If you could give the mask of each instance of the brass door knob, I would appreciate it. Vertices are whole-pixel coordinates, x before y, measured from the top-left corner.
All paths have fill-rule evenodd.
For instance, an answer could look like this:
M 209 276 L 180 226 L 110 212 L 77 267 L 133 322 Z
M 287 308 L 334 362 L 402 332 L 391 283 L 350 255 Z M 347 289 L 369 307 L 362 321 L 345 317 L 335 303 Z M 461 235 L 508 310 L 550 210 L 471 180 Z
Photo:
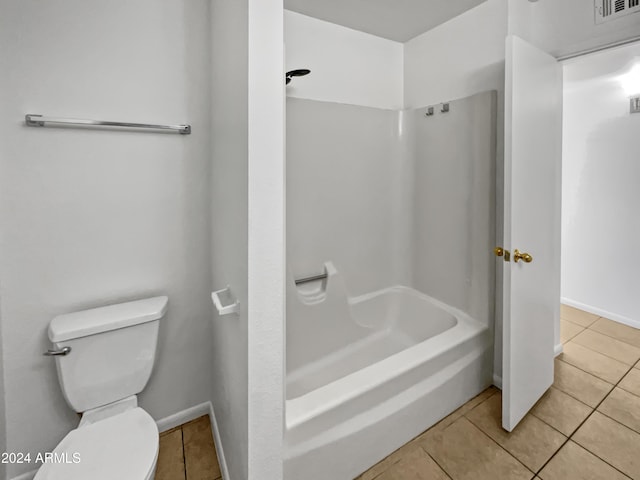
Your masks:
M 526 263 L 531 263 L 533 259 L 533 257 L 529 254 L 525 252 L 521 252 L 517 249 L 515 249 L 513 254 L 514 260 L 516 263 L 520 260 L 522 260 Z

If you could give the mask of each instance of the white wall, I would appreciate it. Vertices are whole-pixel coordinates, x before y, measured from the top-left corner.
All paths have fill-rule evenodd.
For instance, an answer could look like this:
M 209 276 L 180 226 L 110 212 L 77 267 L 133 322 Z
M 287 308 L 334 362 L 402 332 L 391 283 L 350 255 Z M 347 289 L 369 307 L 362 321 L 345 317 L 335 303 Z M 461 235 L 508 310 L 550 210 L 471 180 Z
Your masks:
M 308 76 L 294 79 L 287 88 L 287 95 L 293 97 L 391 109 L 403 108 L 403 44 L 296 13 L 285 10 L 285 28 L 286 70 L 309 68 L 312 72 Z
M 405 43 L 404 82 L 405 108 L 414 108 L 465 97 L 482 91 L 495 90 L 503 91 L 506 25 L 507 17 L 506 0 L 490 0 L 441 25 Z
M 509 0 L 509 32 L 520 37 L 558 57 L 580 52 L 608 44 L 640 36 L 640 14 L 636 13 L 600 24 L 595 24 L 594 5 L 593 0 L 542 0 L 535 2 L 529 2 L 522 0 Z
M 49 322 L 57 314 L 114 302 L 160 294 L 169 295 L 169 311 L 161 323 L 157 362 L 150 382 L 140 397 L 141 406 L 157 419 L 211 399 L 212 383 L 210 272 L 207 260 L 210 247 L 209 197 L 210 183 L 210 98 L 209 1 L 168 0 L 160 3 L 151 0 L 102 2 L 95 0 L 11 0 L 3 2 L 0 18 L 0 102 L 3 106 L 0 121 L 0 313 L 3 344 L 7 446 L 10 451 L 49 452 L 79 420 L 65 402 L 59 387 L 53 360 L 41 354 L 49 346 L 46 333 Z M 36 129 L 23 126 L 24 113 L 38 113 L 71 117 L 192 124 L 192 135 L 69 129 Z M 13 478 L 34 465 L 9 465 L 7 475 Z
M 213 119 L 212 138 L 213 163 L 212 174 L 212 256 L 213 288 L 221 289 L 228 285 L 240 303 L 240 314 L 225 316 L 213 315 L 213 343 L 214 359 L 210 369 L 214 379 L 213 402 L 230 480 L 282 478 L 282 455 L 284 400 L 284 113 L 282 4 L 275 0 L 218 0 L 212 3 L 212 43 L 213 87 L 211 109 Z
M 640 173 L 637 138 L 640 131 L 640 114 L 630 115 L 628 98 L 633 92 L 624 88 L 622 78 L 635 65 L 640 72 L 640 43 L 578 59 L 565 64 L 563 163 L 562 253 L 562 297 L 565 302 L 609 318 L 640 327 L 640 305 L 636 294 L 640 289 L 640 259 L 633 253 L 640 243 L 640 225 L 636 208 L 640 203 L 638 184 Z M 640 78 L 636 75 L 637 94 L 640 94 Z
M 224 316 L 212 315 L 213 333 L 212 338 L 213 359 L 210 370 L 215 386 L 212 398 L 224 455 L 231 480 L 248 479 L 248 312 L 247 308 L 248 288 L 248 69 L 248 0 L 217 0 L 212 3 L 212 93 L 211 112 L 212 118 L 211 141 L 212 148 L 211 197 L 211 254 L 212 288 L 218 290 L 230 285 L 233 293 L 241 302 L 240 315 Z
M 285 342 L 285 133 L 285 101 L 283 76 L 284 64 L 283 11 L 282 0 L 249 0 L 248 58 L 249 62 L 248 101 L 248 194 L 248 266 L 248 307 L 249 311 L 248 362 L 249 367 L 248 378 L 249 400 L 248 417 L 249 457 L 248 480 L 278 479 L 283 477 Z

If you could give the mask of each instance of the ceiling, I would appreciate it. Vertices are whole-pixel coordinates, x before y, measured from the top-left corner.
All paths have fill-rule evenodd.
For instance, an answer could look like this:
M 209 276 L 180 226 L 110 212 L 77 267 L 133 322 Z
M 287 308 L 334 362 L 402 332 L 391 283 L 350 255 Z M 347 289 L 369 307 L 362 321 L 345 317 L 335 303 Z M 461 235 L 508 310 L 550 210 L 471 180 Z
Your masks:
M 482 3 L 487 0 L 284 0 L 285 8 L 302 14 L 399 42 L 404 42 L 441 24 Z

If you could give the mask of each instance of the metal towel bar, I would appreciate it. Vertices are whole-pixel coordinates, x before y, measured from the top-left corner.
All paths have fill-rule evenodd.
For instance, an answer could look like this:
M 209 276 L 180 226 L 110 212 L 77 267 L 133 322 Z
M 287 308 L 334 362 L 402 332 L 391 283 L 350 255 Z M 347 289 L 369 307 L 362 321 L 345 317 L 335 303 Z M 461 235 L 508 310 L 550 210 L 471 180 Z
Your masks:
M 79 119 L 50 117 L 34 114 L 27 114 L 25 117 L 25 122 L 27 126 L 36 127 L 57 126 L 61 126 L 65 125 L 70 126 L 99 127 L 110 127 L 133 128 L 157 130 L 172 132 L 177 132 L 181 134 L 191 134 L 191 125 L 165 125 L 137 123 L 123 122 L 103 121 L 83 119 Z

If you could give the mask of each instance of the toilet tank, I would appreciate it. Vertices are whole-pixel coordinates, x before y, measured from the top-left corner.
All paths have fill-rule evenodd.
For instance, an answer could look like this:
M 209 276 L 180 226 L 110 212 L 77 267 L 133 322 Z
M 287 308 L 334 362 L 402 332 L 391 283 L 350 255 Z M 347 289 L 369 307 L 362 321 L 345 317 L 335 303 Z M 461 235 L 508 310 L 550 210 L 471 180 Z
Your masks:
M 60 352 L 68 346 L 71 350 L 65 355 L 56 355 L 55 358 L 59 380 L 63 394 L 69 405 L 77 412 L 84 412 L 125 398 L 140 393 L 145 387 L 151 374 L 154 363 L 157 343 L 159 322 L 166 312 L 168 301 L 166 295 L 66 314 L 55 317 L 50 324 L 48 334 L 55 352 Z

